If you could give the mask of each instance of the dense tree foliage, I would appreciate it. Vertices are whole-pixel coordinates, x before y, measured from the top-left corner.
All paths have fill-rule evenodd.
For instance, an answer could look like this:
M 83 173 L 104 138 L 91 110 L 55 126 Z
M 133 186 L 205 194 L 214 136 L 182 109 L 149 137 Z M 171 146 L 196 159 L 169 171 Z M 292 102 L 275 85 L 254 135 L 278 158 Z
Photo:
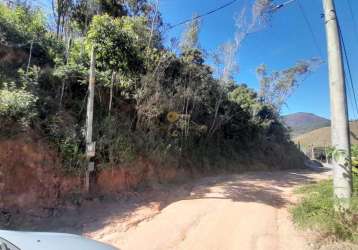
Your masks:
M 0 3 L 1 48 L 11 46 L 15 50 L 3 52 L 5 56 L 1 61 L 2 65 L 11 65 L 12 69 L 2 68 L 0 100 L 0 118 L 18 122 L 21 115 L 30 114 L 25 125 L 41 130 L 58 148 L 68 169 L 80 169 L 83 161 L 85 113 L 89 65 L 89 53 L 93 46 L 96 51 L 96 88 L 94 116 L 94 139 L 97 143 L 96 163 L 101 166 L 114 166 L 141 156 L 151 157 L 159 161 L 173 160 L 179 165 L 201 167 L 226 166 L 238 166 L 238 162 L 249 160 L 251 155 L 271 166 L 281 162 L 282 166 L 293 166 L 295 159 L 301 159 L 294 146 L 289 141 L 288 133 L 280 121 L 279 114 L 274 102 L 271 97 L 259 95 L 244 84 L 236 84 L 233 76 L 236 69 L 235 56 L 241 40 L 225 44 L 216 57 L 219 66 L 215 69 L 205 64 L 205 55 L 198 44 L 200 21 L 189 24 L 180 44 L 180 54 L 164 48 L 160 34 L 161 19 L 156 6 L 145 0 L 99 1 L 57 1 L 55 10 L 59 19 L 56 30 L 48 30 L 42 12 L 23 6 L 7 7 Z M 310 69 L 301 64 L 274 77 L 268 76 L 263 66 L 258 71 L 264 85 L 268 87 L 273 80 L 279 86 L 283 80 L 293 87 L 297 75 L 302 75 Z M 23 55 L 16 63 L 10 60 L 19 50 Z M 33 49 L 24 44 L 35 41 Z M 294 154 L 295 158 L 287 159 L 288 154 Z M 265 157 L 268 153 L 276 157 Z
M 114 19 L 105 14 L 102 16 L 95 16 L 89 29 L 87 36 L 88 51 L 90 51 L 92 46 L 95 46 L 97 64 L 99 69 L 104 71 L 109 69 L 113 71 L 119 71 L 123 74 L 127 75 L 127 72 L 139 72 L 142 67 L 139 53 L 139 49 L 136 45 L 138 39 L 134 39 L 136 35 L 133 31 L 134 22 L 125 22 L 128 20 L 118 18 Z

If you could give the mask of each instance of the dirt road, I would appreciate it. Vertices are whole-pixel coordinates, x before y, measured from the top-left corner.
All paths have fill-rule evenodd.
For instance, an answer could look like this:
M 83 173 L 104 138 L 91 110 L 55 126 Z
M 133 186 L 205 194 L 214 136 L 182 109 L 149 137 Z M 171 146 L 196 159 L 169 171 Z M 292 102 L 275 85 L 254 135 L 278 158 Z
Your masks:
M 305 238 L 296 231 L 290 219 L 287 208 L 295 199 L 292 194 L 292 188 L 304 183 L 327 177 L 329 173 L 315 173 L 307 171 L 285 171 L 283 172 L 271 172 L 252 173 L 234 176 L 207 178 L 197 181 L 189 195 L 173 202 L 160 211 L 155 209 L 146 206 L 138 208 L 136 212 L 123 220 L 110 219 L 106 225 L 86 233 L 89 237 L 112 244 L 124 250 L 141 249 L 152 250 L 183 249 L 188 250 L 192 249 L 199 250 L 236 250 L 241 249 L 246 250 L 311 249 Z M 132 220 L 136 223 L 127 223 Z
M 296 230 L 290 218 L 288 208 L 296 198 L 292 193 L 294 187 L 306 183 L 329 177 L 330 172 L 315 172 L 307 170 L 264 172 L 255 172 L 237 175 L 213 177 L 190 181 L 185 184 L 161 185 L 147 192 L 121 197 L 117 200 L 97 200 L 84 202 L 80 208 L 74 208 L 50 219 L 35 217 L 25 225 L 22 219 L 19 229 L 78 233 L 97 240 L 111 244 L 123 250 L 168 250 L 172 249 L 197 250 L 303 250 L 312 248 L 304 235 Z

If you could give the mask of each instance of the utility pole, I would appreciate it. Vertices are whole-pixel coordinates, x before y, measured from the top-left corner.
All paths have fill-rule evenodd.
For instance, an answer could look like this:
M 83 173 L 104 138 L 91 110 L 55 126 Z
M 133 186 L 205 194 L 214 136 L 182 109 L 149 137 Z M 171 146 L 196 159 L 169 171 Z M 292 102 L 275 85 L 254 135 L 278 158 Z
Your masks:
M 323 4 L 326 30 L 328 55 L 329 79 L 331 111 L 331 130 L 332 146 L 334 147 L 334 151 L 332 159 L 333 167 L 334 196 L 336 209 L 349 208 L 352 191 L 352 176 L 350 150 L 350 142 L 348 116 L 346 92 L 345 86 L 344 69 L 341 50 L 341 45 L 337 19 L 334 2 L 333 0 L 323 0 Z
M 94 162 L 90 159 L 95 156 L 95 142 L 92 141 L 93 127 L 93 117 L 94 103 L 95 81 L 95 67 L 96 63 L 95 56 L 95 46 L 93 46 L 91 52 L 90 70 L 89 74 L 88 99 L 87 104 L 86 127 L 86 157 L 88 165 L 86 170 L 85 183 L 85 189 L 88 193 L 90 190 L 90 175 L 94 170 Z

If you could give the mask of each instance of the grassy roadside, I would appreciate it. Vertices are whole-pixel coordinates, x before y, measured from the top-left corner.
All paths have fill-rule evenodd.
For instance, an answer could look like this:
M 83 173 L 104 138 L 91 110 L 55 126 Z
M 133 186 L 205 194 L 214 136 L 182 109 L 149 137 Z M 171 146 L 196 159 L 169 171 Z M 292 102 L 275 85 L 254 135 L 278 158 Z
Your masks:
M 298 188 L 295 192 L 303 196 L 298 204 L 294 207 L 291 210 L 294 222 L 300 227 L 304 229 L 309 229 L 320 232 L 322 236 L 326 238 L 330 237 L 339 240 L 350 241 L 354 243 L 358 243 L 358 176 L 355 176 L 353 181 L 354 189 L 354 193 L 352 201 L 352 208 L 345 215 L 335 212 L 333 206 L 333 193 L 332 180 L 328 180 Z

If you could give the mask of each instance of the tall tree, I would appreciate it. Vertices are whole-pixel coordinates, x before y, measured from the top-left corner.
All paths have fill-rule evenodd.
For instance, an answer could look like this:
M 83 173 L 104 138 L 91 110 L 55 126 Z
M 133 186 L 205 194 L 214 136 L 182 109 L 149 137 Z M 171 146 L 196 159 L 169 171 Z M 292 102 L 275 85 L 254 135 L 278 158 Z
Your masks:
M 96 56 L 98 68 L 103 71 L 110 70 L 112 74 L 110 89 L 109 112 L 111 109 L 113 94 L 113 88 L 118 74 L 120 74 L 121 78 L 130 81 L 129 79 L 133 72 L 139 73 L 142 67 L 143 61 L 139 54 L 139 50 L 133 34 L 129 32 L 128 27 L 124 26 L 127 24 L 123 18 L 113 18 L 106 14 L 101 16 L 95 16 L 88 32 L 87 39 L 88 47 L 94 45 L 96 49 Z
M 273 107 L 278 111 L 280 111 L 282 107 L 286 102 L 298 85 L 300 79 L 302 79 L 313 71 L 316 67 L 322 63 L 321 59 L 312 58 L 314 59 L 300 61 L 296 63 L 293 67 L 280 71 L 274 71 L 270 73 L 267 72 L 267 65 L 261 65 L 257 68 L 256 72 L 258 76 L 260 83 L 260 88 L 259 95 L 262 101 L 267 104 Z
M 61 32 L 63 31 L 66 21 L 70 16 L 70 12 L 72 7 L 73 7 L 73 0 L 52 0 L 52 6 L 56 19 L 56 36 L 59 37 Z
M 74 21 L 76 21 L 81 30 L 85 33 L 92 19 L 95 15 L 99 13 L 108 15 L 112 17 L 135 16 L 142 16 L 147 18 L 147 20 L 154 20 L 154 26 L 157 31 L 163 24 L 163 22 L 160 14 L 156 7 L 156 3 L 152 3 L 147 0 L 78 0 L 74 2 L 72 10 L 72 17 Z M 153 24 L 148 21 L 148 27 Z
M 180 48 L 182 53 L 184 53 L 189 50 L 192 49 L 197 49 L 198 47 L 199 36 L 200 30 L 200 21 L 197 17 L 197 15 L 194 15 L 193 18 L 194 20 L 188 24 L 182 36 L 180 43 Z

